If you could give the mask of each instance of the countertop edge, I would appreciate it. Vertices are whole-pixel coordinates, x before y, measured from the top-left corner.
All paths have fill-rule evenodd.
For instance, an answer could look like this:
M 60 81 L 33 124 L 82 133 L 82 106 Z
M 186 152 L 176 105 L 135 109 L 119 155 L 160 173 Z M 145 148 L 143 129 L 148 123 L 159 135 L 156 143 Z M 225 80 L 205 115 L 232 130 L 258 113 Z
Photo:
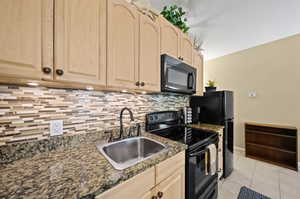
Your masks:
M 210 124 L 204 123 L 200 123 L 202 124 L 192 124 L 188 125 L 189 127 L 199 129 L 201 130 L 212 131 L 219 133 L 222 133 L 225 127 L 221 125 Z
M 175 153 L 172 153 L 172 155 L 169 154 L 171 149 L 170 148 L 166 151 L 161 154 L 157 154 L 157 156 L 155 156 L 151 157 L 151 158 L 132 166 L 126 169 L 131 169 L 139 164 L 146 164 L 148 165 L 137 170 L 134 170 L 138 172 L 133 172 L 133 174 L 124 178 L 123 179 L 111 184 L 106 184 L 106 187 L 110 187 L 106 189 L 102 187 L 92 193 L 79 197 L 81 199 L 93 199 L 98 196 L 116 187 L 140 174 L 153 167 L 165 161 L 182 152 L 186 150 L 188 147 L 184 144 L 165 138 L 155 135 L 145 132 L 142 136 L 149 137 L 156 140 L 158 139 L 162 140 L 166 140 L 167 142 L 171 142 L 181 147 Z M 147 161 L 151 161 L 151 160 L 159 158 L 159 156 L 163 156 L 164 154 L 165 156 L 164 158 L 160 160 L 156 160 L 152 163 L 147 163 Z

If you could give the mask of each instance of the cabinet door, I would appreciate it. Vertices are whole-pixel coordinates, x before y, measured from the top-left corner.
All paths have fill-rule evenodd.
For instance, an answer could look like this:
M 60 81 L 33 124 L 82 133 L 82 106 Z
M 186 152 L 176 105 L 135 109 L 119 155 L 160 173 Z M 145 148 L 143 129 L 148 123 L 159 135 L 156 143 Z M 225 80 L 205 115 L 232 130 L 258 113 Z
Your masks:
M 6 77 L 15 77 L 35 79 L 40 79 L 44 77 L 42 70 L 42 66 L 49 67 L 51 71 L 53 64 L 52 62 L 53 58 L 52 53 L 53 41 L 52 37 L 53 33 L 53 20 L 52 16 L 53 8 L 53 0 L 1 0 L 0 3 L 0 75 Z M 53 76 L 51 72 L 44 76 L 50 78 Z
M 157 184 L 156 191 L 158 195 L 160 191 L 163 195 L 163 197 L 161 198 L 168 199 L 184 199 L 185 197 L 185 171 L 184 167 L 179 168 L 174 174 L 163 181 L 158 185 Z
M 196 90 L 197 88 L 196 94 L 199 95 L 203 95 L 203 80 L 204 82 L 203 77 L 203 59 L 202 55 L 195 51 L 194 50 L 193 62 L 193 66 L 197 68 L 197 83 Z
M 95 197 L 97 199 L 142 199 L 150 199 L 153 194 L 152 189 L 154 188 L 155 184 L 155 168 L 153 167 L 148 169 L 142 173 L 115 187 Z
M 144 15 L 140 15 L 140 22 L 139 57 L 139 81 L 145 84 L 140 88 L 148 91 L 155 91 L 160 92 L 160 29 L 158 24 L 154 22 L 148 17 Z
M 138 80 L 138 41 L 139 19 L 138 13 L 136 9 L 130 4 L 123 0 L 109 0 L 108 3 L 108 77 L 108 86 L 115 87 L 127 88 L 131 89 L 133 88 L 137 88 L 136 83 Z
M 156 183 L 158 184 L 170 176 L 180 168 L 185 166 L 185 152 L 180 152 L 180 153 L 164 161 L 157 165 L 156 166 Z
M 56 26 L 55 35 L 55 79 L 58 80 L 82 83 L 86 83 L 100 85 L 106 85 L 106 1 L 102 0 L 71 0 L 73 1 L 65 0 L 55 0 L 55 28 Z M 58 71 L 63 71 L 63 74 L 56 72 Z
M 163 17 L 160 17 L 161 35 L 161 54 L 167 54 L 175 58 L 179 58 L 180 54 L 180 40 L 181 34 L 177 28 L 169 22 Z
M 183 59 L 183 61 L 190 65 L 192 65 L 193 61 L 193 43 L 190 39 L 187 34 L 183 34 L 182 32 L 181 42 L 180 55 Z
M 150 190 L 152 191 L 149 191 L 141 196 L 142 197 L 136 198 L 139 199 L 153 199 L 153 197 L 155 194 L 154 190 Z

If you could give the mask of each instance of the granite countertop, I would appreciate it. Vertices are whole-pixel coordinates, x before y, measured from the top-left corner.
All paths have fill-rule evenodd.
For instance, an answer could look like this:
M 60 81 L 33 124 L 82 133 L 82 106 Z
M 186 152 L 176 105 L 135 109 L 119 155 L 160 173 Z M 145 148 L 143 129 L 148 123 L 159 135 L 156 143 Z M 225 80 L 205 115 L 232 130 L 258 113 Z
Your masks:
M 61 147 L 54 150 L 36 154 L 31 157 L 22 158 L 9 162 L 0 164 L 0 198 L 53 198 L 57 199 L 62 198 L 91 198 L 123 182 L 168 158 L 186 149 L 185 145 L 163 138 L 150 134 L 144 132 L 144 136 L 152 138 L 165 144 L 168 150 L 129 168 L 121 171 L 114 169 L 101 153 L 97 151 L 96 146 L 100 140 L 90 143 L 86 142 L 75 147 Z
M 214 131 L 219 133 L 223 133 L 224 126 L 211 124 L 201 123 L 199 124 L 193 124 L 189 125 L 190 127 L 199 129 L 204 130 Z

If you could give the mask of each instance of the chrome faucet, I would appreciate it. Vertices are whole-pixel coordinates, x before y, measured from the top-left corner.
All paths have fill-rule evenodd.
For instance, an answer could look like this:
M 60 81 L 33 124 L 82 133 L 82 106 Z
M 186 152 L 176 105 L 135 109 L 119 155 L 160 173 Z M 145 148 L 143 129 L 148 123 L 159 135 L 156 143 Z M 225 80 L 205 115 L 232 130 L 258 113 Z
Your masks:
M 123 113 L 126 109 L 129 113 L 130 115 L 130 117 L 131 122 L 134 121 L 133 114 L 131 110 L 128 108 L 126 107 L 122 109 L 120 113 L 120 132 L 119 139 L 122 139 L 124 129 L 123 131 Z

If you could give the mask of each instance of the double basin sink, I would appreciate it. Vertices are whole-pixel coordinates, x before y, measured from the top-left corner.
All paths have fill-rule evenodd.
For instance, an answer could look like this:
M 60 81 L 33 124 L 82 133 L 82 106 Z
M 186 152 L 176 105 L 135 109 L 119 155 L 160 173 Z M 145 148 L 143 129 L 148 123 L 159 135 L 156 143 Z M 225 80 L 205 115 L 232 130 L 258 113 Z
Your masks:
M 144 137 L 135 137 L 133 138 L 129 138 L 115 142 L 105 144 L 101 145 L 97 145 L 98 150 L 99 150 L 112 165 L 116 170 L 122 170 L 132 166 L 136 164 L 152 157 L 166 150 L 166 146 L 163 144 L 150 138 Z

